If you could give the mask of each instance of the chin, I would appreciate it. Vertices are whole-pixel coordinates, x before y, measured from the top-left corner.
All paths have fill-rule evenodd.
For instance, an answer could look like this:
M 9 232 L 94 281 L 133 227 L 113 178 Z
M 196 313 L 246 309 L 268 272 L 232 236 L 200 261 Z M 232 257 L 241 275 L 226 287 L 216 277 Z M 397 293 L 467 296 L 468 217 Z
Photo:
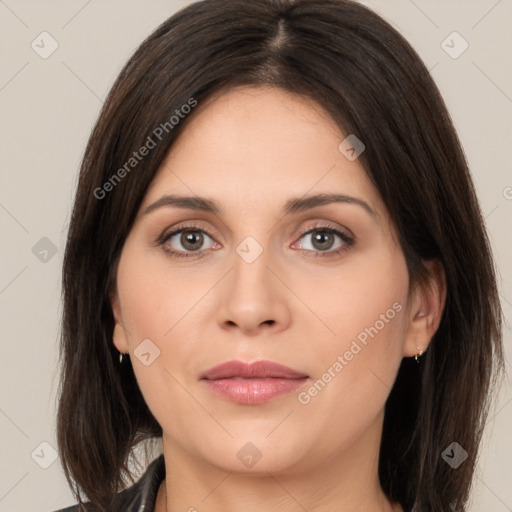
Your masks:
M 274 440 L 267 434 L 256 434 L 252 432 L 240 437 L 230 438 L 226 437 L 223 442 L 214 442 L 214 447 L 210 446 L 202 454 L 203 458 L 212 465 L 226 471 L 249 474 L 256 476 L 268 476 L 267 473 L 292 473 L 307 460 L 306 456 L 308 451 L 303 438 L 287 435 L 287 443 L 277 436 Z

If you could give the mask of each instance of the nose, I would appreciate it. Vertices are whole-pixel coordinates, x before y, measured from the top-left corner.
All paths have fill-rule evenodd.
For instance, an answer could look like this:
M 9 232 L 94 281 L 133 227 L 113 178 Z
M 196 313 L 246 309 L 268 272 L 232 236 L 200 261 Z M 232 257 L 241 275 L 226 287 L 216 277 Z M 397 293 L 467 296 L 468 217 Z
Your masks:
M 248 336 L 256 336 L 264 331 L 275 333 L 285 330 L 291 322 L 291 315 L 288 302 L 289 297 L 285 286 L 276 276 L 276 269 L 269 269 L 269 259 L 265 250 L 254 262 L 248 263 L 236 254 L 233 269 L 223 281 L 217 318 L 222 329 L 234 331 L 238 330 Z

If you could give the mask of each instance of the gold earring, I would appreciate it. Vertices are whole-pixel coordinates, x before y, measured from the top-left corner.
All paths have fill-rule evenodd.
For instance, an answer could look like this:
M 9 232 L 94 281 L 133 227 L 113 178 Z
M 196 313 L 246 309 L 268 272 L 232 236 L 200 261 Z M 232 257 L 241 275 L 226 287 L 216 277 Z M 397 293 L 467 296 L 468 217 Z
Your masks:
M 418 353 L 414 356 L 417 363 L 419 364 L 419 359 L 423 353 L 424 352 L 420 349 L 421 348 L 417 346 L 416 348 L 419 350 L 419 353 Z
M 119 355 L 119 363 L 122 364 L 123 360 L 123 353 L 120 352 Z

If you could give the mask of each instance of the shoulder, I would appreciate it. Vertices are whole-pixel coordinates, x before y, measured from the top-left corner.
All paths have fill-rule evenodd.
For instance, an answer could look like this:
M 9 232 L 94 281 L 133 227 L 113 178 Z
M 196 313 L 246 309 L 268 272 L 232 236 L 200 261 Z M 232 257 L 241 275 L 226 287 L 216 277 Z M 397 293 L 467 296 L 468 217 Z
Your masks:
M 154 508 L 158 491 L 161 483 L 165 477 L 165 471 L 164 456 L 160 454 L 148 467 L 145 472 L 136 483 L 117 494 L 115 501 L 115 506 L 113 512 L 154 512 Z M 77 504 L 66 508 L 60 509 L 54 512 L 97 512 L 97 508 L 92 506 L 90 503 L 86 503 L 81 507 Z

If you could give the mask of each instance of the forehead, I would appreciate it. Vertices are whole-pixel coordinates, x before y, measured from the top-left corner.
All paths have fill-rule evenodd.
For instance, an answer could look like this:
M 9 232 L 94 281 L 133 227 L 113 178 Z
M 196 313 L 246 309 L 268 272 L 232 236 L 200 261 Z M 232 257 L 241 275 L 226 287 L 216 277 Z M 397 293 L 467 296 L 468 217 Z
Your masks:
M 378 194 L 358 160 L 351 161 L 339 150 L 339 145 L 346 137 L 326 111 L 313 100 L 275 88 L 244 87 L 228 91 L 214 97 L 199 105 L 191 118 L 172 146 L 149 188 L 143 203 L 142 209 L 165 193 L 207 196 L 216 199 L 226 206 L 226 211 L 239 209 L 248 205 L 265 204 L 270 208 L 282 207 L 288 198 L 317 193 L 336 193 L 361 196 L 377 210 L 385 209 Z

